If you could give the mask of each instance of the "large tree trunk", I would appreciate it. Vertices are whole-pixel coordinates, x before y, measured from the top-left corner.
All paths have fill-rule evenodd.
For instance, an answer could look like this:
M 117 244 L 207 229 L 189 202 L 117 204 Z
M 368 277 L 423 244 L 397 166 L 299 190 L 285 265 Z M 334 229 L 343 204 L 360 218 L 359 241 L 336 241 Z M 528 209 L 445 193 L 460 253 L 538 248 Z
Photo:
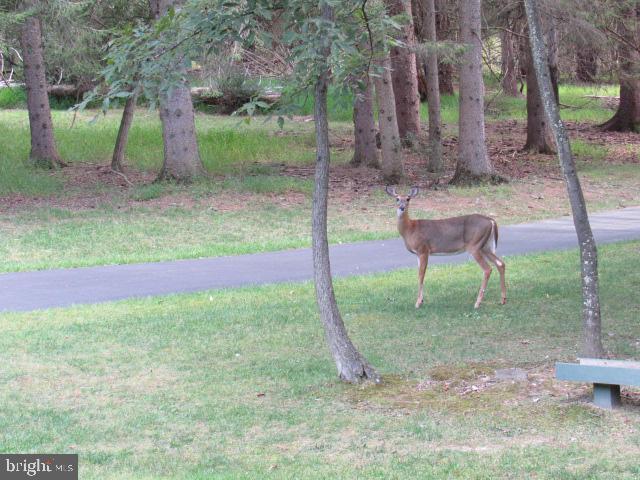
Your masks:
M 591 229 L 585 202 L 579 180 L 576 172 L 569 141 L 563 124 L 559 115 L 559 109 L 554 96 L 544 43 L 543 34 L 536 0 L 525 0 L 525 4 L 531 43 L 531 52 L 543 100 L 545 110 L 554 134 L 558 148 L 558 154 L 567 188 L 580 250 L 581 262 L 583 306 L 584 340 L 582 352 L 583 356 L 598 358 L 604 355 L 601 339 L 601 323 L 598 285 L 597 252 L 595 241 Z
M 391 76 L 391 63 L 388 55 L 380 62 L 381 72 L 375 79 L 375 89 L 378 106 L 379 129 L 380 133 L 382 173 L 384 181 L 388 184 L 393 184 L 399 182 L 402 178 L 404 173 L 403 171 L 402 150 L 396 115 L 396 103 L 394 97 L 394 93 Z
M 186 80 L 162 96 L 160 100 L 160 118 L 162 123 L 164 152 L 163 165 L 157 180 L 172 180 L 180 182 L 189 182 L 200 176 L 204 175 L 204 168 L 200 158 L 196 136 L 194 112 L 189 85 Z M 162 17 L 170 6 L 174 4 L 176 0 L 150 0 L 152 10 L 156 20 Z M 186 68 L 179 66 L 183 71 L 185 79 L 187 75 Z
M 138 91 L 136 90 L 127 99 L 124 108 L 120 124 L 112 157 L 111 165 L 111 169 L 118 172 L 122 172 L 124 156 L 128 139 L 129 130 L 132 124 L 138 95 Z
M 555 154 L 553 146 L 552 133 L 548 124 L 543 104 L 535 70 L 533 66 L 533 60 L 527 43 L 527 67 L 526 71 L 527 87 L 527 135 L 525 144 L 523 150 L 546 154 Z
M 411 11 L 411 2 L 404 0 L 385 0 L 390 14 L 394 15 L 407 14 L 410 23 L 403 25 L 399 33 L 399 39 L 404 45 L 391 47 L 391 58 L 393 87 L 396 101 L 396 114 L 398 121 L 398 128 L 401 139 L 410 141 L 420 134 L 420 101 L 418 89 L 416 59 L 414 51 L 415 45 L 415 37 Z
M 426 83 L 427 83 L 427 95 L 429 119 L 429 159 L 427 165 L 428 172 L 439 173 L 443 170 L 442 151 L 439 80 L 438 77 L 438 58 L 437 51 L 435 47 L 437 38 L 436 29 L 436 17 L 435 4 L 434 0 L 424 0 L 424 15 L 422 22 L 425 40 L 432 43 L 432 47 L 428 49 L 424 62 Z
M 516 97 L 519 95 L 518 84 L 518 74 L 515 47 L 514 36 L 510 31 L 502 30 L 500 34 L 501 46 L 501 74 L 502 78 L 501 83 L 502 91 L 509 96 Z
M 459 3 L 460 37 L 463 44 L 467 47 L 462 59 L 460 73 L 458 159 L 456 171 L 452 183 L 466 184 L 484 180 L 493 174 L 493 168 L 488 156 L 485 141 L 484 106 L 484 87 L 482 73 L 481 26 L 481 0 L 470 0 Z
M 619 62 L 620 99 L 618 108 L 614 116 L 600 127 L 605 131 L 632 131 L 636 132 L 640 131 L 640 53 L 634 48 L 630 48 L 626 41 L 638 46 L 640 34 L 640 22 L 635 21 L 636 31 L 630 31 L 627 27 L 624 20 L 619 20 L 616 33 L 625 41 L 618 42 Z M 628 14 L 638 19 L 640 12 L 640 5 L 636 5 Z
M 327 45 L 323 49 L 324 61 L 322 67 L 322 72 L 315 85 L 315 102 L 314 113 L 317 148 L 315 183 L 312 211 L 312 243 L 315 287 L 317 303 L 329 348 L 337 367 L 339 376 L 342 380 L 354 383 L 370 378 L 379 383 L 379 376 L 358 351 L 350 340 L 336 302 L 332 282 L 327 234 L 327 209 L 330 153 L 328 131 L 327 102 L 328 70 L 326 59 L 329 53 Z M 332 8 L 324 4 L 322 8 L 322 18 L 328 21 L 332 21 Z
M 354 153 L 351 164 L 355 166 L 364 165 L 375 168 L 380 168 L 376 143 L 376 132 L 373 108 L 373 87 L 371 78 L 366 78 L 364 91 L 360 91 L 356 88 L 353 109 L 354 133 L 354 138 L 355 142 Z
M 172 180 L 180 182 L 190 182 L 200 176 L 204 175 L 204 168 L 200 158 L 196 136 L 193 106 L 188 85 L 185 83 L 176 87 L 161 99 L 160 106 L 160 114 L 163 130 L 164 157 L 163 165 L 157 180 Z
M 58 153 L 54 136 L 52 120 L 49 101 L 47 93 L 47 84 L 45 74 L 45 66 L 43 52 L 43 44 L 40 19 L 35 16 L 26 18 L 22 27 L 20 39 L 23 57 L 23 63 L 31 139 L 30 160 L 37 166 L 48 168 L 64 165 Z M 31 7 L 30 2 L 26 2 L 25 8 Z
M 452 34 L 451 23 L 447 9 L 447 0 L 435 0 L 436 16 L 436 36 L 438 41 L 445 40 L 451 40 Z M 454 95 L 453 74 L 453 67 L 451 63 L 440 61 L 438 66 L 439 84 L 440 95 Z
M 613 117 L 601 125 L 602 131 L 627 132 L 625 131 L 640 132 L 640 81 L 634 76 L 629 75 L 625 72 L 620 72 L 620 98 L 618 108 Z

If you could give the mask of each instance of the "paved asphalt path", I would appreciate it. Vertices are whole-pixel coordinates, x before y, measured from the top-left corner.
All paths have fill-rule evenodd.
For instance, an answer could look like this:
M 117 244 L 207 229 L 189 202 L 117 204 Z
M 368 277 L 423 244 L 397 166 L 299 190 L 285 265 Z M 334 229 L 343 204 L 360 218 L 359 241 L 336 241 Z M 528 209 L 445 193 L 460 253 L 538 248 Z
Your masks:
M 129 298 L 237 287 L 255 284 L 304 281 L 312 278 L 312 264 L 310 248 L 285 251 L 236 256 L 150 263 L 0 274 L 0 311 L 26 311 L 80 304 L 98 303 Z M 405 267 L 417 267 L 415 256 L 406 251 L 401 238 L 389 240 L 337 245 L 330 247 L 333 276 L 346 276 L 388 271 Z M 571 217 L 500 227 L 497 253 L 502 256 L 536 252 L 577 248 L 577 240 Z M 640 206 L 590 215 L 591 222 L 598 244 L 640 239 Z M 455 256 L 432 256 L 429 264 L 461 263 L 469 260 L 467 253 Z

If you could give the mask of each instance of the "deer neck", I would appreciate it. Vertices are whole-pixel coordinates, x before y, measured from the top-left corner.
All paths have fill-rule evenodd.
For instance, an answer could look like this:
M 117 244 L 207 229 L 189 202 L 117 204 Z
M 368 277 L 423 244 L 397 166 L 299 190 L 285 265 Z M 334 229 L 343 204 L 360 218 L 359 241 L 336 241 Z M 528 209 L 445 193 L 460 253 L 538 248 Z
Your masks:
M 408 207 L 402 212 L 402 214 L 398 216 L 398 231 L 403 237 L 411 231 L 413 227 L 414 221 L 409 218 Z

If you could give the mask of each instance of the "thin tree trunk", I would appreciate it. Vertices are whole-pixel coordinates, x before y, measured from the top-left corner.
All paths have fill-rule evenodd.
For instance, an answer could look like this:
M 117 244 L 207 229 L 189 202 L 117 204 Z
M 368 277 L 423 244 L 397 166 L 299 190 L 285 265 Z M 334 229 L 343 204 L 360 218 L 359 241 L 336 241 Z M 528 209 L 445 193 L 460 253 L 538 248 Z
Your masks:
M 132 95 L 127 98 L 124 108 L 120 124 L 112 157 L 111 165 L 111 169 L 118 172 L 122 172 L 125 151 L 128 140 L 128 134 L 133 120 L 138 94 L 137 89 Z
M 447 0 L 435 0 L 436 14 L 436 36 L 438 41 L 451 39 L 451 22 L 447 10 Z M 448 62 L 440 61 L 438 66 L 439 84 L 439 90 L 441 95 L 454 95 L 453 76 L 453 66 Z
M 438 78 L 438 58 L 437 51 L 435 47 L 437 39 L 436 34 L 436 13 L 434 0 L 424 0 L 424 15 L 422 23 L 424 30 L 424 36 L 425 40 L 432 43 L 427 52 L 424 65 L 427 88 L 427 94 L 429 121 L 429 159 L 427 165 L 427 171 L 435 173 L 439 173 L 443 170 L 441 128 L 439 79 Z
M 403 45 L 393 46 L 391 50 L 392 79 L 396 103 L 396 114 L 398 121 L 398 128 L 401 139 L 410 143 L 420 134 L 420 101 L 418 89 L 416 59 L 414 51 L 415 45 L 415 37 L 411 11 L 411 2 L 404 0 L 385 0 L 390 14 L 395 15 L 406 14 L 410 20 L 407 24 L 403 25 L 399 33 L 399 39 Z
M 458 159 L 456 172 L 451 182 L 459 184 L 467 184 L 485 180 L 493 175 L 493 168 L 488 156 L 485 141 L 484 106 L 484 87 L 482 73 L 481 26 L 481 0 L 469 0 L 459 3 L 460 33 L 461 42 L 467 47 L 462 59 L 460 73 Z
M 506 95 L 516 97 L 519 95 L 518 86 L 518 75 L 513 34 L 509 31 L 503 29 L 500 34 L 501 46 L 501 73 L 502 77 L 501 84 L 502 90 Z
M 597 57 L 593 48 L 588 43 L 583 45 L 578 45 L 576 53 L 576 79 L 581 82 L 588 83 L 595 83 L 598 71 Z
M 425 42 L 425 33 L 423 23 L 424 16 L 425 16 L 423 0 L 411 0 L 412 22 L 413 20 L 414 33 L 417 45 Z M 417 78 L 418 91 L 421 104 L 422 102 L 427 102 L 427 88 L 424 64 L 424 58 L 420 58 L 420 56 L 416 54 Z
M 363 92 L 356 89 L 353 108 L 354 134 L 355 147 L 354 148 L 354 155 L 350 163 L 355 166 L 364 165 L 374 168 L 380 168 L 376 143 L 376 132 L 373 108 L 373 87 L 371 78 L 365 79 L 365 88 Z
M 550 14 L 548 21 L 548 26 L 546 35 L 548 56 L 548 61 L 553 91 L 556 102 L 559 104 L 559 58 L 558 60 L 559 53 L 557 22 L 554 16 Z
M 37 167 L 52 168 L 65 165 L 58 153 L 53 132 L 53 127 L 47 88 L 43 50 L 43 43 L 40 19 L 34 15 L 26 18 L 21 29 L 20 41 L 22 50 L 25 82 L 31 139 L 30 159 Z M 25 7 L 32 6 L 27 1 Z
M 543 104 L 535 70 L 533 66 L 533 61 L 527 42 L 527 67 L 526 71 L 527 87 L 527 135 L 525 144 L 523 150 L 546 154 L 554 154 L 555 150 L 553 147 L 552 132 L 548 123 Z
M 396 105 L 390 70 L 391 70 L 391 63 L 388 55 L 380 62 L 381 72 L 375 79 L 375 89 L 378 106 L 378 114 L 381 150 L 381 158 L 383 179 L 388 184 L 394 184 L 399 182 L 402 178 L 404 174 L 403 170 L 402 151 L 401 144 L 396 115 Z
M 205 174 L 204 168 L 200 157 L 196 135 L 194 111 L 188 82 L 185 80 L 162 96 L 160 100 L 160 118 L 162 123 L 164 152 L 163 165 L 156 181 L 169 180 L 181 182 L 190 182 L 196 178 Z M 175 0 L 149 0 L 156 20 L 162 17 Z M 183 71 L 183 78 L 187 76 L 186 67 L 180 66 Z
M 329 349 L 336 364 L 339 376 L 342 380 L 353 383 L 368 379 L 380 382 L 379 376 L 354 346 L 348 335 L 337 305 L 332 283 L 327 235 L 327 208 L 330 154 L 328 131 L 327 103 L 328 69 L 326 61 L 329 46 L 324 46 L 323 51 L 324 60 L 322 67 L 322 72 L 315 85 L 315 102 L 314 113 L 317 148 L 315 183 L 312 211 L 312 243 L 315 287 L 317 303 Z M 323 20 L 333 20 L 332 8 L 323 3 L 321 8 Z
M 598 284 L 597 255 L 596 244 L 591 229 L 585 202 L 579 180 L 576 171 L 569 141 L 563 124 L 559 115 L 559 109 L 554 97 L 541 26 L 540 16 L 536 0 L 524 0 L 531 44 L 531 51 L 546 113 L 558 146 L 558 154 L 567 188 L 580 249 L 581 261 L 583 307 L 584 339 L 582 354 L 588 357 L 602 357 L 604 353 L 601 338 L 601 323 Z

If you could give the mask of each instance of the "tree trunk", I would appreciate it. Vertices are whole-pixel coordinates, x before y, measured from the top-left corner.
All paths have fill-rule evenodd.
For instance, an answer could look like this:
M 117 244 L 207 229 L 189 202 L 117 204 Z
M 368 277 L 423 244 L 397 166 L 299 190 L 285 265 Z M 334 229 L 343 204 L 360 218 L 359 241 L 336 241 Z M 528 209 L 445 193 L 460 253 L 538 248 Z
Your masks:
M 597 252 L 595 241 L 591 229 L 581 186 L 576 172 L 569 141 L 563 124 L 559 115 L 559 109 L 554 97 L 550 71 L 548 65 L 537 2 L 536 0 L 525 0 L 525 5 L 531 44 L 531 53 L 541 92 L 546 113 L 558 146 L 558 154 L 567 188 L 580 249 L 581 261 L 583 307 L 584 341 L 582 355 L 594 358 L 602 357 L 604 353 L 601 340 L 601 323 L 598 285 Z
M 398 128 L 401 139 L 412 143 L 413 139 L 420 134 L 420 101 L 418 89 L 416 59 L 414 51 L 415 45 L 415 38 L 411 10 L 411 2 L 404 0 L 384 0 L 391 15 L 406 14 L 410 20 L 408 24 L 403 25 L 399 33 L 399 39 L 404 45 L 391 47 L 391 58 L 393 87 L 396 101 L 396 114 L 398 121 Z
M 501 84 L 502 90 L 506 95 L 516 97 L 519 95 L 518 86 L 518 75 L 513 34 L 506 30 L 502 30 L 500 34 L 501 46 L 501 73 L 502 77 Z
M 620 87 L 620 98 L 617 111 L 611 119 L 601 125 L 602 130 L 619 132 L 630 131 L 636 132 L 640 131 L 640 53 L 634 48 L 630 48 L 624 41 L 620 41 L 618 46 L 620 69 L 619 75 Z M 617 25 L 618 35 L 634 45 L 638 44 L 640 30 L 630 31 L 621 19 Z M 640 6 L 636 6 L 632 11 L 627 12 L 629 16 L 633 15 L 637 19 L 640 10 Z M 636 21 L 635 26 L 640 24 Z
M 463 44 L 467 47 L 461 61 L 459 95 L 459 122 L 458 159 L 456 172 L 451 182 L 459 184 L 475 183 L 486 179 L 493 174 L 493 169 L 487 153 L 485 141 L 484 106 L 484 87 L 482 73 L 481 29 L 481 0 L 469 0 L 459 3 L 460 37 Z
M 384 181 L 388 184 L 394 184 L 399 182 L 402 178 L 404 174 L 403 170 L 402 153 L 401 145 L 396 114 L 396 105 L 391 76 L 391 63 L 388 55 L 379 63 L 382 70 L 379 75 L 375 77 L 375 89 L 378 106 L 378 115 L 380 136 L 382 172 Z
M 354 150 L 354 155 L 350 163 L 355 166 L 364 165 L 374 168 L 380 168 L 376 143 L 376 132 L 373 108 L 373 88 L 371 78 L 366 78 L 364 91 L 359 91 L 356 89 L 353 108 L 354 134 L 355 145 Z
M 533 66 L 533 60 L 527 43 L 527 67 L 526 71 L 527 87 L 527 135 L 525 144 L 523 150 L 546 154 L 555 154 L 553 146 L 552 133 L 548 124 L 537 80 L 536 72 Z
M 328 131 L 327 105 L 328 69 L 326 59 L 329 53 L 327 45 L 322 52 L 323 57 L 322 72 L 315 85 L 315 101 L 314 114 L 317 148 L 315 183 L 312 211 L 312 243 L 315 287 L 317 303 L 329 348 L 337 367 L 339 376 L 342 380 L 353 383 L 368 379 L 379 382 L 379 376 L 358 351 L 350 340 L 339 311 L 333 290 L 327 234 L 327 209 L 330 153 Z M 322 18 L 328 21 L 332 21 L 332 8 L 324 4 L 322 8 Z
M 53 132 L 53 127 L 47 88 L 43 50 L 43 44 L 40 19 L 35 16 L 26 18 L 22 27 L 20 39 L 23 57 L 23 63 L 31 139 L 30 159 L 37 167 L 52 168 L 65 165 L 58 153 Z
M 598 71 L 597 58 L 595 51 L 590 45 L 586 44 L 582 45 L 578 45 L 576 56 L 576 79 L 581 82 L 588 83 L 594 83 L 596 79 Z
M 451 24 L 447 9 L 447 0 L 435 0 L 436 16 L 436 37 L 438 41 L 446 40 L 450 40 L 452 35 L 451 28 Z M 440 61 L 438 66 L 439 86 L 440 95 L 454 95 L 453 76 L 453 68 L 452 63 Z
M 200 157 L 196 135 L 194 112 L 188 81 L 184 81 L 162 96 L 160 100 L 160 118 L 162 123 L 164 152 L 163 165 L 156 181 L 167 180 L 172 180 L 180 182 L 190 182 L 205 173 Z M 149 0 L 156 20 L 162 17 L 170 6 L 174 4 L 176 0 Z M 183 71 L 185 79 L 187 74 L 185 66 L 179 66 Z
M 553 15 L 549 15 L 546 39 L 547 41 L 548 60 L 549 68 L 551 77 L 550 77 L 555 100 L 559 105 L 559 76 L 558 43 L 557 20 Z
M 429 121 L 429 158 L 427 166 L 427 171 L 435 173 L 439 173 L 443 170 L 440 107 L 440 98 L 438 72 L 438 58 L 437 51 L 435 47 L 436 41 L 436 13 L 434 0 L 424 0 L 425 7 L 422 23 L 424 30 L 424 39 L 429 42 L 432 42 L 432 48 L 428 49 L 424 65 L 427 88 L 427 94 Z
M 601 125 L 602 131 L 624 132 L 629 131 L 636 132 L 640 132 L 640 81 L 636 78 L 632 76 L 627 76 L 626 72 L 621 72 L 620 77 L 620 98 L 618 108 L 613 117 Z
M 137 90 L 131 94 L 127 99 L 124 108 L 111 162 L 111 169 L 118 172 L 122 172 L 124 156 L 128 139 L 129 131 L 133 120 L 138 94 Z

